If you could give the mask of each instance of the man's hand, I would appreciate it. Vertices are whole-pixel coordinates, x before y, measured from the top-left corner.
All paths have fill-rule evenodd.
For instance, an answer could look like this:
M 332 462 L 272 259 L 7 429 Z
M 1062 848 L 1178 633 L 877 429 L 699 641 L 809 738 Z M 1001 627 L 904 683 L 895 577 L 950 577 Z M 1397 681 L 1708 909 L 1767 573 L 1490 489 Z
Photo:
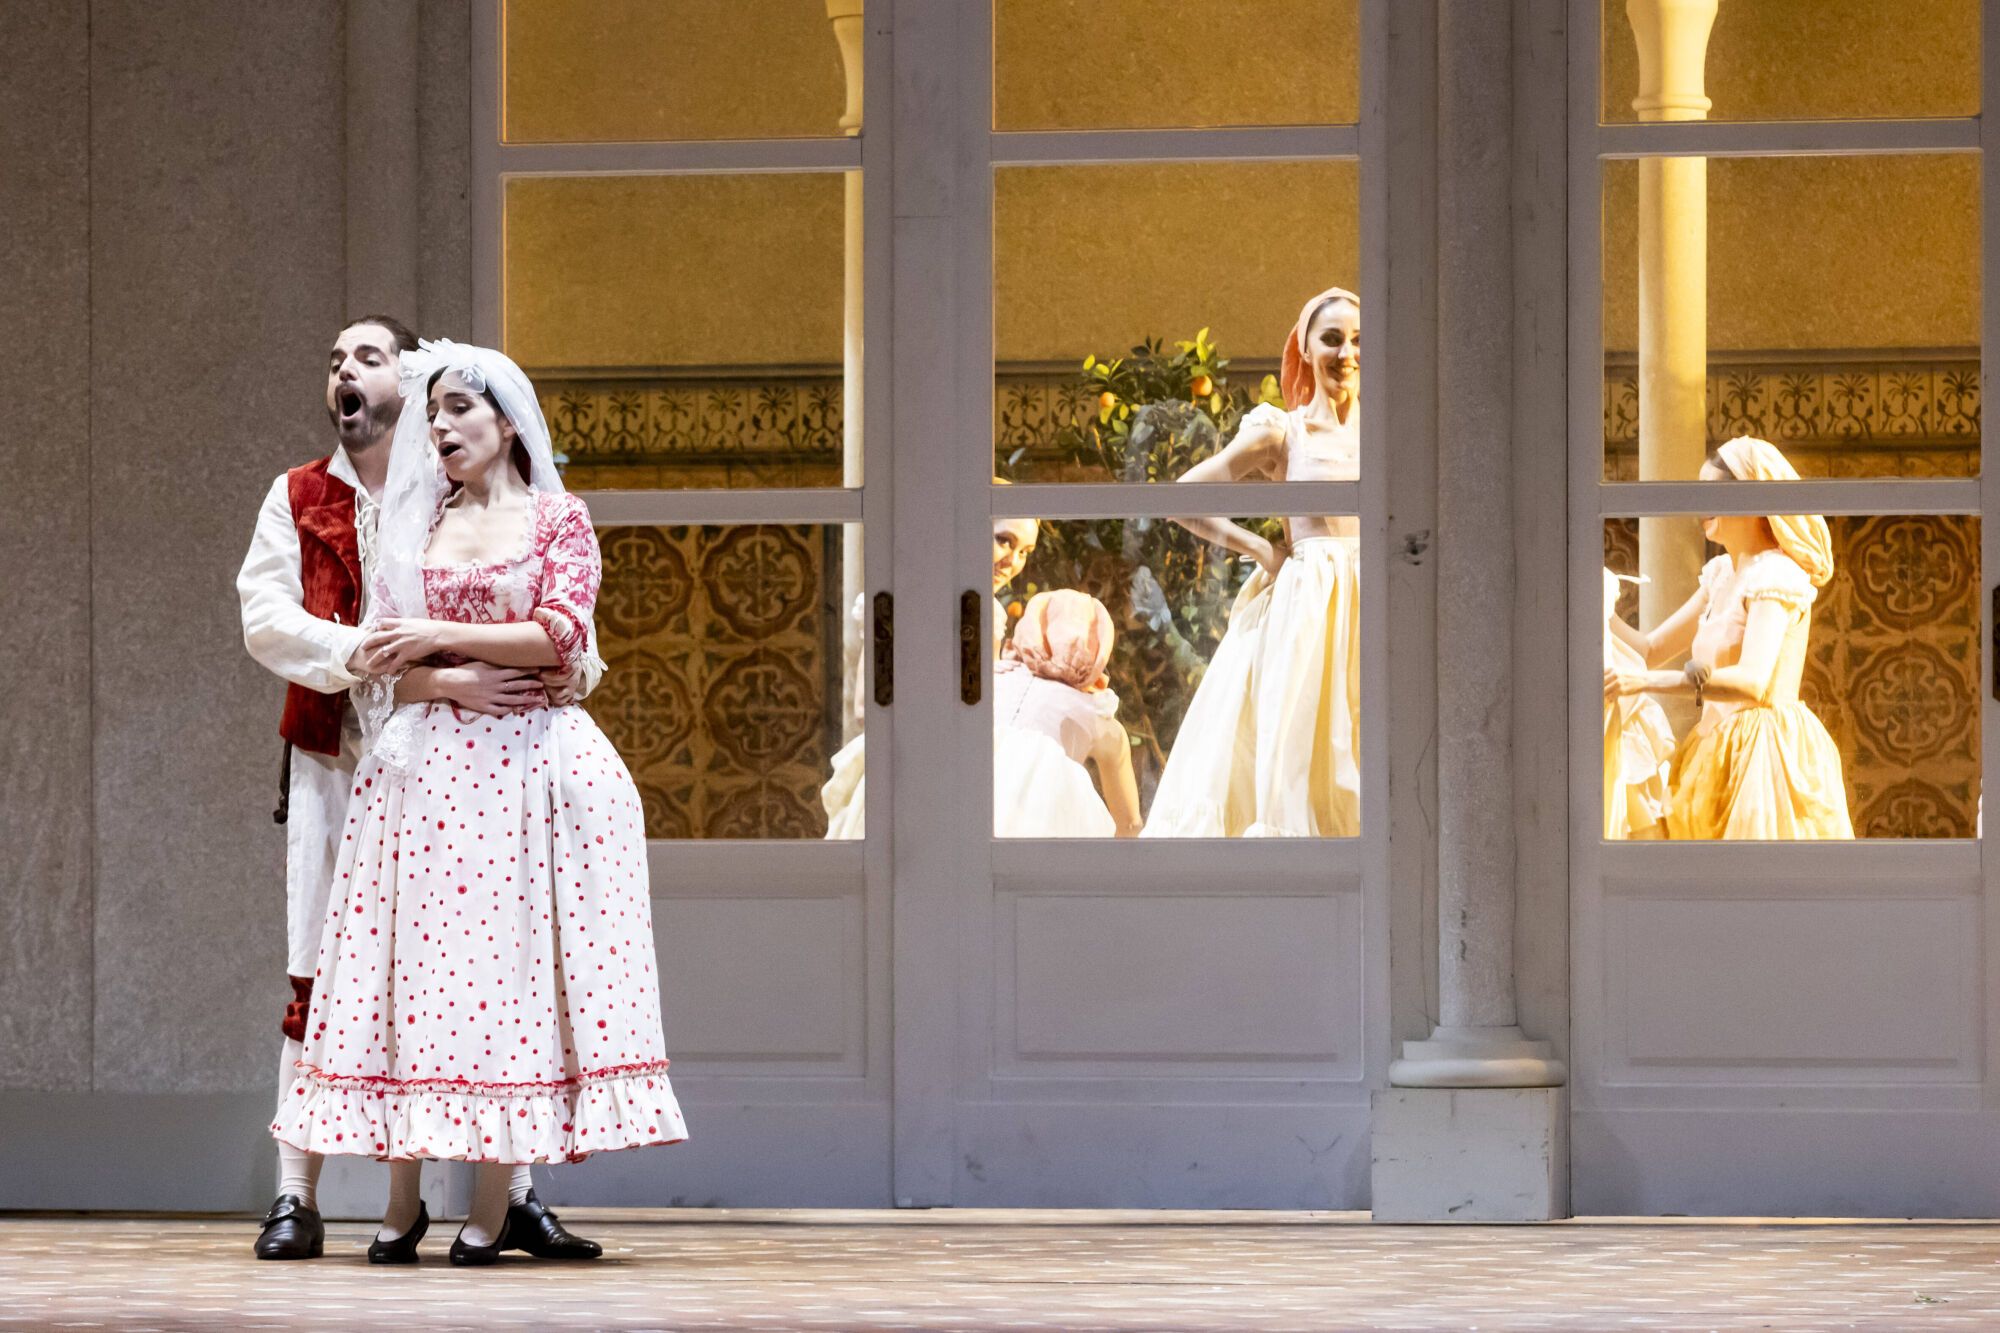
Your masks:
M 436 688 L 440 696 L 461 709 L 488 715 L 499 715 L 537 706 L 543 702 L 547 693 L 538 675 L 531 671 L 476 662 L 460 666 L 436 668 Z
M 549 706 L 557 708 L 569 706 L 579 702 L 582 676 L 580 671 L 558 672 L 551 670 L 545 670 L 537 677 L 546 689 Z
M 393 674 L 440 651 L 438 622 L 416 618 L 386 618 L 364 637 L 359 651 L 367 674 L 380 676 Z

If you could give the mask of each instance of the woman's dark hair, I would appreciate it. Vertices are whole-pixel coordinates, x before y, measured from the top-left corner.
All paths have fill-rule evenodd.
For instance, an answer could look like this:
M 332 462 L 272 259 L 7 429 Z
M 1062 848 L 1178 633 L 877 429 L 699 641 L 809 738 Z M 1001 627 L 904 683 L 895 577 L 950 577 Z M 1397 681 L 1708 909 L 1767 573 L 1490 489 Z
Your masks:
M 511 457 L 518 473 L 524 483 L 532 483 L 532 471 L 530 455 L 516 425 L 516 434 L 511 451 Z M 480 391 L 479 396 L 490 404 L 499 420 L 514 424 L 489 387 Z M 427 402 L 437 383 L 451 367 L 442 367 L 432 373 L 426 383 L 425 394 Z
M 418 346 L 417 336 L 406 324 L 392 316 L 381 314 L 369 314 L 349 321 L 345 327 L 350 328 L 360 325 L 370 325 L 382 328 L 391 334 L 396 350 L 400 353 L 416 350 Z

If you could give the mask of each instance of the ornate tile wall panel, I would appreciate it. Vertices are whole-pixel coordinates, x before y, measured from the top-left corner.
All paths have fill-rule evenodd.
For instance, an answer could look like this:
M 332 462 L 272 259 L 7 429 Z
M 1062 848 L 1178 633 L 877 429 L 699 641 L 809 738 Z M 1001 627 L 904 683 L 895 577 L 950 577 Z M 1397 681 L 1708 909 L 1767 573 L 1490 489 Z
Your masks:
M 1917 362 L 1827 361 L 1808 365 L 1750 364 L 1714 367 L 1706 382 L 1707 434 L 1712 445 L 1746 433 L 1779 444 L 1802 475 L 1835 477 L 1964 476 L 1977 475 L 1980 401 L 1978 360 L 1973 358 Z M 1638 386 L 1636 367 L 1611 367 L 1606 374 L 1604 404 L 1608 476 L 1618 481 L 1637 478 Z
M 634 526 L 600 530 L 606 575 L 596 613 L 607 675 L 587 706 L 630 766 L 644 802 L 650 838 L 817 838 L 826 830 L 818 792 L 840 737 L 829 706 L 828 665 L 839 663 L 838 622 L 829 603 L 829 573 L 838 569 L 838 529 L 805 526 L 662 527 Z

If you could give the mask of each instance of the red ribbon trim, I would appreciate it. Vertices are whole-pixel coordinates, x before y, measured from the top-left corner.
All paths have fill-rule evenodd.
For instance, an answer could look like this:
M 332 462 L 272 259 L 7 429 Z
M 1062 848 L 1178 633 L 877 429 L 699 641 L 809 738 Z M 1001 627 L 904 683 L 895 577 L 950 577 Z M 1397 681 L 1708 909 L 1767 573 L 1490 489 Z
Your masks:
M 394 1093 L 433 1092 L 485 1095 L 511 1095 L 545 1089 L 561 1090 L 576 1089 L 587 1083 L 666 1072 L 671 1062 L 663 1060 L 612 1066 L 580 1073 L 576 1078 L 559 1081 L 492 1082 L 458 1079 L 432 1079 L 402 1080 L 379 1076 L 335 1074 L 321 1067 L 300 1062 L 300 1071 L 325 1086 Z

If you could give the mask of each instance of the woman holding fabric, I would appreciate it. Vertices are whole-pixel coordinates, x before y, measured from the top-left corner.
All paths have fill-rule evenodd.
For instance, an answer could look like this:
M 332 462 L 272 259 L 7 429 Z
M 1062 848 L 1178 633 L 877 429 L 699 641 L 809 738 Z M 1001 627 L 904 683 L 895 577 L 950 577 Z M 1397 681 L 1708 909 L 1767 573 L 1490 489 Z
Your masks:
M 1799 697 L 1814 599 L 1833 574 L 1831 535 L 1824 519 L 1818 515 L 1714 516 L 1703 520 L 1703 533 L 1726 552 L 1704 565 L 1696 592 L 1655 630 L 1643 634 L 1613 616 L 1612 630 L 1636 650 L 1646 666 L 1607 666 L 1604 684 L 1607 701 L 1645 693 L 1691 695 L 1702 711 L 1676 751 L 1667 821 L 1669 837 L 1682 839 L 1789 840 L 1853 838 L 1840 755 L 1824 725 Z M 1700 471 L 1702 480 L 1797 480 L 1799 476 L 1775 445 L 1746 435 L 1722 445 Z M 1691 654 L 1684 670 L 1657 669 L 1683 653 Z

